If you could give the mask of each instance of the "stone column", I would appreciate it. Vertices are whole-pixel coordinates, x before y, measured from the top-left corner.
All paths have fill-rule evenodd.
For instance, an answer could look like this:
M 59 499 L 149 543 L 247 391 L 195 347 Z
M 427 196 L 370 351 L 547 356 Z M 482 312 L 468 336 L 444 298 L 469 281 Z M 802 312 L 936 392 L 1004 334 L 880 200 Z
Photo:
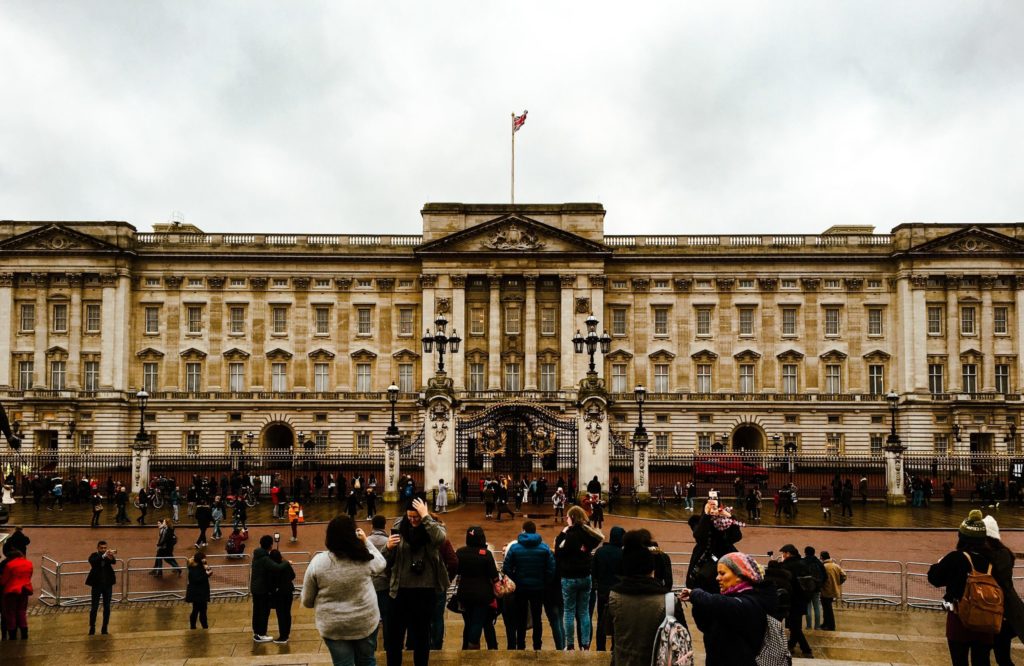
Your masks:
M 604 304 L 604 290 L 606 282 L 606 276 L 602 275 L 590 275 L 589 280 L 590 286 L 591 310 L 599 320 L 597 334 L 602 335 L 604 331 L 610 330 L 610 322 L 605 319 Z M 596 369 L 599 375 L 604 377 L 605 373 L 604 357 L 599 346 L 595 358 Z M 574 331 L 569 335 L 563 334 L 563 337 L 568 338 L 576 332 Z
M 400 475 L 400 453 L 399 449 L 400 437 L 393 437 L 385 435 L 385 483 L 384 502 L 394 502 L 398 500 L 398 479 Z
M 609 486 L 608 472 L 609 468 L 610 447 L 607 400 L 598 394 L 582 400 L 577 411 L 579 448 L 578 487 L 582 490 L 595 475 L 605 488 Z
M 927 331 L 927 313 L 926 290 L 914 284 L 912 295 L 913 347 L 912 375 L 902 387 L 892 386 L 892 390 L 924 394 L 928 392 Z M 905 311 L 900 318 L 906 318 Z
M 946 344 L 947 348 L 946 377 L 947 382 L 946 391 L 950 393 L 959 393 L 961 389 L 961 376 L 959 364 L 959 353 L 960 332 L 957 293 L 961 280 L 960 276 L 946 275 Z
M 68 339 L 68 353 L 66 383 L 68 389 L 77 390 L 81 388 L 80 362 L 82 339 L 84 329 L 82 307 L 81 288 L 83 280 L 81 274 L 67 274 L 70 296 L 70 303 Z
M 566 390 L 572 390 L 581 375 L 576 369 L 576 355 L 573 348 L 572 339 L 578 327 L 575 322 L 575 292 L 576 274 L 559 275 L 561 283 L 560 325 L 559 331 L 561 378 L 561 389 Z
M 137 443 L 132 447 L 132 492 L 137 494 L 143 488 L 148 487 L 149 483 L 149 466 L 151 449 L 147 442 L 144 446 Z
M 15 277 L 13 273 L 1 273 L 0 278 L 0 350 L 5 350 L 0 355 L 0 386 L 7 387 L 13 386 L 11 374 L 11 365 L 12 333 L 19 324 L 19 314 L 14 311 L 13 292 L 14 281 Z
M 1013 329 L 1014 337 L 1014 348 L 1017 360 L 1018 367 L 1016 375 L 1017 390 L 1020 391 L 1019 387 L 1024 386 L 1024 275 L 1017 275 L 1015 278 L 1015 307 L 1016 321 Z M 0 384 L 3 384 L 3 378 L 0 374 Z
M 981 351 L 983 355 L 979 391 L 987 393 L 995 392 L 995 338 L 993 334 L 994 328 L 994 315 L 992 303 L 992 290 L 995 286 L 996 276 L 992 275 L 984 275 L 980 277 L 982 292 L 982 305 L 976 325 L 976 330 L 981 343 Z
M 251 290 L 251 300 L 249 317 L 250 323 L 250 334 L 249 339 L 252 345 L 249 370 L 250 375 L 249 382 L 250 389 L 258 391 L 266 389 L 265 379 L 266 357 L 266 343 L 269 338 L 267 331 L 267 289 L 270 278 L 263 276 L 257 276 L 249 278 L 249 283 Z M 346 363 L 348 359 L 345 348 L 339 348 L 337 359 L 340 359 L 339 363 Z M 346 342 L 349 337 L 347 330 L 345 335 L 340 338 Z
M 432 335 L 434 334 L 435 304 L 435 291 L 437 276 L 424 274 L 420 276 L 422 291 L 422 318 L 424 331 L 429 329 Z M 423 354 L 422 373 L 422 385 L 426 386 L 435 373 L 436 359 L 434 352 L 430 354 Z
M 641 499 L 645 499 L 650 497 L 649 481 L 649 455 L 647 446 L 633 446 L 634 468 L 634 477 L 637 492 Z
M 894 447 L 885 449 L 886 477 L 886 504 L 893 506 L 901 506 L 906 504 L 906 499 L 903 476 L 904 475 L 902 455 L 902 447 Z
M 502 389 L 501 378 L 501 321 L 500 298 L 501 275 L 488 275 L 490 291 L 489 296 L 488 348 L 488 379 L 487 386 L 488 390 L 498 390 Z
M 451 323 L 453 330 L 457 329 L 460 333 L 460 337 L 465 341 L 468 337 L 469 325 L 466 317 L 465 298 L 466 274 L 451 275 L 452 293 L 452 310 Z M 450 354 L 451 377 L 454 383 L 454 389 L 458 391 L 465 390 L 466 385 L 465 362 L 464 352 L 466 347 L 463 345 L 458 353 Z
M 455 411 L 450 397 L 442 394 L 437 394 L 428 398 L 426 416 L 424 420 L 424 490 L 428 491 L 432 488 L 437 488 L 440 480 L 444 479 L 452 489 L 458 486 L 455 480 Z
M 537 390 L 538 386 L 537 365 L 537 338 L 539 331 L 537 320 L 536 297 L 536 282 L 539 276 L 535 274 L 524 274 L 526 288 L 525 319 L 523 328 L 524 346 L 524 390 Z
M 48 275 L 44 273 L 33 274 L 36 291 L 36 322 L 35 326 L 33 367 L 34 371 L 33 385 L 37 387 L 44 386 L 49 387 L 50 383 L 46 365 L 46 349 L 52 314 L 48 308 L 49 304 L 47 300 Z
M 129 301 L 131 292 L 130 277 L 124 269 L 119 269 L 118 274 L 114 275 L 115 285 L 114 293 L 115 305 L 114 331 L 116 336 L 113 342 L 113 389 L 118 390 L 127 390 L 128 376 L 128 360 L 131 352 L 129 348 L 130 332 L 130 305 Z

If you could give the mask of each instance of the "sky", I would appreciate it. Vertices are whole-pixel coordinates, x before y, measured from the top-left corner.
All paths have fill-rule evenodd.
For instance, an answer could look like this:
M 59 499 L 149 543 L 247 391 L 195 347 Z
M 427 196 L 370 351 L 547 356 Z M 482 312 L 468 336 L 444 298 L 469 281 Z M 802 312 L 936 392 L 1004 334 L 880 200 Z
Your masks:
M 873 225 L 881 233 L 903 222 L 1014 222 L 1024 220 L 1021 158 L 1024 153 L 1024 3 L 987 1 L 619 2 L 598 1 L 412 2 L 0 0 L 0 220 L 125 220 L 144 232 L 178 212 L 206 232 L 419 234 L 424 202 L 507 203 L 510 197 L 511 114 L 529 110 L 527 123 L 516 135 L 516 201 L 522 203 L 598 202 L 605 206 L 607 234 L 818 233 L 835 224 Z

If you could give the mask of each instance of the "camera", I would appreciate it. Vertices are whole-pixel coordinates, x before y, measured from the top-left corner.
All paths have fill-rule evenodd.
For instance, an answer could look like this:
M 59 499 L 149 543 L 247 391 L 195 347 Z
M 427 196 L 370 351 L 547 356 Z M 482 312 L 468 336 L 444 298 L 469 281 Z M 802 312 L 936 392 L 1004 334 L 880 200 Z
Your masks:
M 280 533 L 276 532 L 275 532 L 273 536 L 275 542 L 280 542 L 280 537 L 281 539 Z
M 710 490 L 708 494 L 708 499 L 718 500 L 719 496 L 718 491 L 714 490 Z
M 420 559 L 416 559 L 411 562 L 410 567 L 412 573 L 416 575 L 422 574 L 425 570 L 425 564 L 424 560 Z

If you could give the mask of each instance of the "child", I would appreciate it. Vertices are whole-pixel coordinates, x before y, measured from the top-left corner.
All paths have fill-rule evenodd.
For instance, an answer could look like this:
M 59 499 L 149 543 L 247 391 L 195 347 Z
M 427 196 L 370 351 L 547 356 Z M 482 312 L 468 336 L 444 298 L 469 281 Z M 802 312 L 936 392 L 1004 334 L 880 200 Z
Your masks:
M 560 518 L 564 519 L 564 511 L 566 500 L 566 496 L 563 488 L 559 486 L 552 498 L 554 509 L 554 514 L 556 519 Z

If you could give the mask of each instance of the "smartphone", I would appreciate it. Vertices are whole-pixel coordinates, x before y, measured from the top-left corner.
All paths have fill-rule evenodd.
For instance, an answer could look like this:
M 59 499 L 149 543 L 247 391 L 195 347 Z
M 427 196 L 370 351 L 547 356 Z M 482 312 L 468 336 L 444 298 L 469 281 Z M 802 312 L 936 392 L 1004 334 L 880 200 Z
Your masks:
M 719 496 L 718 491 L 714 490 L 710 490 L 708 495 L 709 499 L 719 500 Z
M 392 528 L 390 532 L 391 535 L 396 535 L 400 534 L 400 529 L 398 528 Z
M 275 542 L 279 542 L 280 540 L 280 533 L 276 532 L 274 534 L 274 540 Z

